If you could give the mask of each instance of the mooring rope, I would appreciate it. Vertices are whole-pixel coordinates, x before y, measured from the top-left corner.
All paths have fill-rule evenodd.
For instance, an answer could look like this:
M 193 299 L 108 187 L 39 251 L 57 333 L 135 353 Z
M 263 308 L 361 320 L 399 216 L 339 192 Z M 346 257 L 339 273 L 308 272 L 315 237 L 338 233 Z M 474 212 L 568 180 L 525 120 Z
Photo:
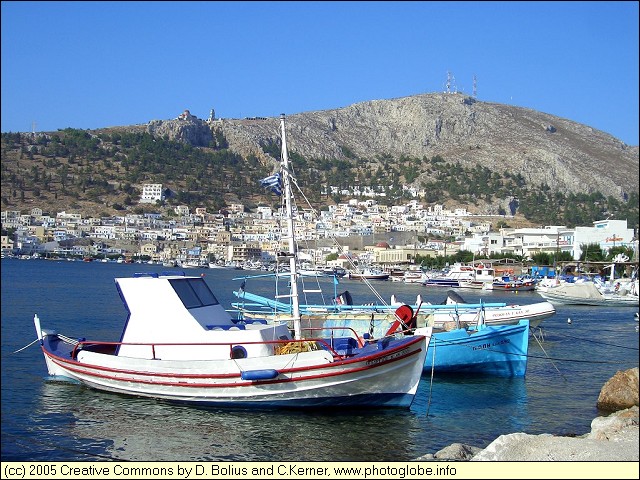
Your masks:
M 435 348 L 436 343 L 434 340 L 433 349 L 433 353 L 431 371 L 430 381 L 429 392 L 427 408 L 426 413 L 426 417 L 428 417 L 432 398 L 432 393 L 434 378 L 434 373 L 436 349 Z
M 15 351 L 10 353 L 11 354 L 15 354 L 20 352 L 31 346 L 36 343 L 41 339 L 37 338 L 35 340 L 21 348 Z
M 595 340 L 588 339 L 560 333 L 554 332 L 556 335 L 568 338 L 575 339 L 591 343 L 610 346 L 618 348 L 633 350 L 638 351 L 638 347 L 633 347 L 614 344 Z

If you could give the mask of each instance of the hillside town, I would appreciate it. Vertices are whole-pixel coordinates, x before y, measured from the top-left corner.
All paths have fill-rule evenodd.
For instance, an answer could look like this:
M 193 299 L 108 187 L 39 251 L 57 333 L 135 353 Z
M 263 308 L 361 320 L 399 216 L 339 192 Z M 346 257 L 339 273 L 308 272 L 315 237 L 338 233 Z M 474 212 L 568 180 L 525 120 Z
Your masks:
M 372 199 L 360 200 L 354 199 L 319 212 L 297 208 L 295 227 L 301 255 L 314 265 L 349 268 L 353 265 L 407 269 L 418 257 L 450 256 L 462 250 L 487 258 L 508 254 L 526 259 L 538 253 L 557 254 L 564 251 L 578 261 L 585 245 L 598 244 L 603 252 L 620 245 L 637 252 L 638 240 L 626 220 L 608 219 L 573 228 L 560 225 L 543 226 L 536 228 L 507 228 L 510 217 L 493 218 L 471 214 L 462 208 L 449 210 L 440 205 L 425 206 L 414 200 L 402 205 L 387 207 Z M 2 256 L 13 256 L 157 263 L 169 266 L 232 266 L 259 269 L 274 262 L 279 252 L 285 249 L 279 234 L 284 216 L 283 210 L 261 205 L 250 213 L 242 203 L 230 205 L 224 212 L 210 213 L 202 208 L 191 209 L 185 205 L 176 206 L 170 219 L 158 214 L 129 214 L 104 218 L 84 217 L 77 213 L 61 212 L 51 215 L 36 207 L 25 213 L 18 211 L 2 211 Z M 152 203 L 162 198 L 162 184 L 143 185 L 140 203 Z M 491 229 L 492 221 L 505 226 L 495 231 Z

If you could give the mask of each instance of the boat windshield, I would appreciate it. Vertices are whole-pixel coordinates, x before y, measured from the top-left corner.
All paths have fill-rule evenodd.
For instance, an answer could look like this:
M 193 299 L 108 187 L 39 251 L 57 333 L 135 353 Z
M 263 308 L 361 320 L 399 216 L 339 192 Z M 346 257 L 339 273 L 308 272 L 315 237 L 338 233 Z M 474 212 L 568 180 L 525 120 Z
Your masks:
M 209 288 L 205 281 L 201 278 L 187 278 L 183 279 L 174 279 L 168 280 L 184 305 L 187 309 L 203 307 L 213 305 L 217 305 L 219 302 Z

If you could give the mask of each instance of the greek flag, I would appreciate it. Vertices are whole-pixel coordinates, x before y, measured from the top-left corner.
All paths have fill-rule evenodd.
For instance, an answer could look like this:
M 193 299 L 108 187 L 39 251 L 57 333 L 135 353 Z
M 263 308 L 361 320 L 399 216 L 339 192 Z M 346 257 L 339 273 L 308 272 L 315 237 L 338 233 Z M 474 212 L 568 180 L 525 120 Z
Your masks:
M 278 195 L 282 195 L 282 186 L 281 177 L 279 172 L 272 175 L 261 180 L 260 182 L 262 186 L 268 188 L 273 192 Z

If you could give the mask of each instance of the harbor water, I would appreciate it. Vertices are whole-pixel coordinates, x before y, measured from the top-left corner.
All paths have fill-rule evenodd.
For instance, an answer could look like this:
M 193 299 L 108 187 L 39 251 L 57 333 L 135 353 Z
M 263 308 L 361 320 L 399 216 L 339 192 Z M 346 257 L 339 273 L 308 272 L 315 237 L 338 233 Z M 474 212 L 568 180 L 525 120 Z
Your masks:
M 112 280 L 139 272 L 160 272 L 168 269 L 159 265 L 5 259 L 1 263 L 2 365 L 2 461 L 366 461 L 409 461 L 457 442 L 484 448 L 499 435 L 523 431 L 530 434 L 582 435 L 590 431 L 591 420 L 601 414 L 595 406 L 602 385 L 618 371 L 638 366 L 638 324 L 634 317 L 638 307 L 601 307 L 557 306 L 555 315 L 542 321 L 543 340 L 531 336 L 527 374 L 521 378 L 438 377 L 425 372 L 410 410 L 279 411 L 205 409 L 96 391 L 82 386 L 48 378 L 44 358 L 35 339 L 33 317 L 37 313 L 44 329 L 54 329 L 70 337 L 118 341 L 127 315 Z M 228 269 L 189 269 L 184 273 L 204 276 L 220 302 L 228 309 L 241 282 L 233 278 L 254 273 Z M 442 303 L 447 290 L 389 281 L 373 281 L 374 288 L 388 303 L 392 294 L 412 304 L 419 293 L 425 302 Z M 536 292 L 489 292 L 466 290 L 458 292 L 469 302 L 505 302 L 509 304 L 525 304 L 544 301 Z M 350 291 L 355 303 L 376 302 L 376 297 L 363 282 L 342 279 L 336 289 Z M 246 289 L 264 296 L 273 295 L 273 280 L 264 277 L 247 280 Z M 334 288 L 331 279 L 321 279 L 330 298 Z

